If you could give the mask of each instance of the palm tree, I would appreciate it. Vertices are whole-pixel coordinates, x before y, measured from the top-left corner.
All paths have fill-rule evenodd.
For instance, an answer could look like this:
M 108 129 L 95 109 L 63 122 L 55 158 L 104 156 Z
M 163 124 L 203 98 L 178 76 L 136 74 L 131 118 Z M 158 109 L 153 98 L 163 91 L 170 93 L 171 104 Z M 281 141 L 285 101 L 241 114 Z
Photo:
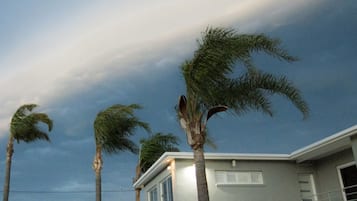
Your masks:
M 198 49 L 196 50 L 192 59 L 185 62 L 182 66 L 182 72 L 186 85 L 186 96 L 180 96 L 177 109 L 179 119 L 181 126 L 185 131 L 188 143 L 192 148 L 194 155 L 194 160 L 196 171 L 197 192 L 199 201 L 209 201 L 209 197 L 205 172 L 204 145 L 206 142 L 206 130 L 207 122 L 214 114 L 228 110 L 237 115 L 241 115 L 251 110 L 260 111 L 272 116 L 273 112 L 271 106 L 270 95 L 275 94 L 282 95 L 292 102 L 295 107 L 302 112 L 305 119 L 308 115 L 308 106 L 301 96 L 299 91 L 283 76 L 278 76 L 260 71 L 255 66 L 252 60 L 252 53 L 262 52 L 281 60 L 292 62 L 297 60 L 280 47 L 280 40 L 270 38 L 262 34 L 239 34 L 232 29 L 220 28 L 207 28 L 198 42 Z M 238 71 L 234 71 L 237 66 L 244 66 Z
M 9 140 L 7 145 L 6 164 L 6 168 L 4 188 L 3 195 L 3 201 L 8 201 L 9 196 L 10 184 L 11 164 L 12 160 L 12 156 L 14 152 L 14 140 L 16 140 L 18 144 L 20 141 L 24 141 L 26 143 L 30 143 L 37 140 L 41 140 L 50 141 L 50 139 L 47 133 L 41 130 L 38 126 L 39 123 L 45 123 L 48 127 L 48 131 L 52 130 L 53 123 L 46 113 L 36 113 L 31 111 L 38 106 L 35 104 L 25 104 L 18 108 L 12 117 L 10 125 L 10 133 Z
M 134 135 L 134 131 L 139 127 L 144 128 L 146 131 L 151 132 L 148 124 L 141 121 L 134 115 L 134 110 L 141 109 L 141 106 L 136 104 L 124 105 L 116 104 L 98 113 L 94 122 L 94 127 L 96 147 L 96 151 L 93 164 L 93 168 L 95 172 L 96 176 L 96 201 L 101 201 L 101 170 L 103 165 L 102 156 L 102 151 L 103 151 L 109 154 L 114 154 L 119 152 L 128 150 L 133 153 L 138 153 L 138 148 L 134 142 L 129 139 L 130 136 Z
M 146 139 L 141 139 L 140 143 L 141 145 L 140 151 L 139 154 L 139 160 L 136 169 L 136 175 L 134 179 L 134 182 L 138 180 L 142 174 L 146 172 L 156 161 L 163 153 L 171 151 L 176 152 L 180 150 L 176 147 L 178 145 L 179 139 L 174 135 L 170 133 L 166 134 L 160 133 L 160 132 L 153 135 Z M 140 201 L 140 194 L 141 188 L 137 188 L 135 189 L 136 193 L 136 201 Z

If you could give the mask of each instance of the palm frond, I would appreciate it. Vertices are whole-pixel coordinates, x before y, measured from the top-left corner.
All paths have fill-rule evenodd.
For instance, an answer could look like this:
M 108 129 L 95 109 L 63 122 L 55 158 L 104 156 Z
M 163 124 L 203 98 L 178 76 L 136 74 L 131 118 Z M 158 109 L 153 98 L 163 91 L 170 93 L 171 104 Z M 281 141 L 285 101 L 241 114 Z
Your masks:
M 241 115 L 253 109 L 254 110 L 261 111 L 272 116 L 273 114 L 271 107 L 271 103 L 267 97 L 263 90 L 258 87 L 252 85 L 250 79 L 246 77 L 251 75 L 245 74 L 240 77 L 241 78 L 235 79 L 227 79 L 219 88 L 214 90 L 214 96 L 206 98 L 205 102 L 208 107 L 213 107 L 214 105 L 221 104 L 226 106 L 230 109 L 234 111 L 236 114 Z
M 20 118 L 26 115 L 26 113 L 30 112 L 35 108 L 38 106 L 35 104 L 26 104 L 21 106 L 20 106 L 15 113 L 14 112 L 13 118 Z
M 51 131 L 53 126 L 53 121 L 49 118 L 47 114 L 43 113 L 31 113 L 33 109 L 38 106 L 35 104 L 28 104 L 20 107 L 13 116 L 11 121 L 10 128 L 11 133 L 17 142 L 22 141 L 29 143 L 36 140 L 40 140 L 51 141 L 47 133 L 42 131 L 38 126 L 39 123 L 45 123 L 48 127 L 48 131 Z
M 146 139 L 141 139 L 140 144 L 141 142 L 141 149 L 140 154 L 139 163 L 143 172 L 144 172 L 149 168 L 150 168 L 153 163 L 164 153 L 169 151 L 173 151 L 176 152 L 180 150 L 177 147 L 179 140 L 176 136 L 170 133 L 166 134 L 160 133 L 155 133 L 155 134 Z
M 271 38 L 263 34 L 238 34 L 233 29 L 217 28 L 209 28 L 202 34 L 202 39 L 198 41 L 198 47 L 192 59 L 185 62 L 182 66 L 182 72 L 185 78 L 187 93 L 188 105 L 187 109 L 190 109 L 189 115 L 205 112 L 214 106 L 221 105 L 227 106 L 239 115 L 244 113 L 252 109 L 262 111 L 267 114 L 272 115 L 271 103 L 267 94 L 276 93 L 285 96 L 300 110 L 306 119 L 309 110 L 306 103 L 302 98 L 299 91 L 284 77 L 276 77 L 270 74 L 262 73 L 256 68 L 251 59 L 254 52 L 263 52 L 274 57 L 289 62 L 297 61 L 297 58 L 289 55 L 287 51 L 282 48 L 280 40 Z M 233 70 L 237 67 L 236 62 L 244 64 L 246 72 L 234 79 L 231 79 Z
M 249 58 L 253 52 L 260 52 L 262 51 L 276 58 L 290 62 L 296 61 L 299 59 L 296 57 L 292 57 L 294 56 L 289 55 L 287 51 L 281 48 L 281 41 L 278 39 L 274 38 L 274 39 L 269 37 L 264 34 L 242 34 L 238 35 L 235 35 L 236 46 L 239 46 L 241 51 L 241 56 L 238 57 L 243 58 Z
M 28 135 L 21 136 L 21 140 L 27 143 L 28 143 L 38 140 L 44 140 L 50 142 L 50 138 L 49 138 L 48 134 L 40 130 L 36 129 L 32 130 L 32 131 L 28 133 Z M 16 138 L 14 139 L 19 140 L 19 138 Z
M 53 127 L 53 121 L 49 118 L 47 114 L 43 113 L 32 113 L 26 118 L 30 118 L 34 120 L 32 121 L 36 123 L 43 123 L 47 125 L 48 129 L 48 131 L 51 131 Z
M 227 75 L 232 73 L 235 67 L 233 64 L 237 62 L 242 62 L 249 65 L 252 52 L 264 52 L 282 60 L 290 61 L 296 61 L 296 58 L 289 55 L 286 50 L 285 50 L 280 47 L 280 41 L 277 39 L 273 39 L 268 37 L 263 34 L 252 35 L 240 34 L 236 33 L 233 29 L 217 28 L 207 28 L 203 34 L 202 39 L 199 43 L 199 47 L 191 60 L 185 62 L 182 67 L 182 71 L 184 75 L 188 88 L 194 88 L 207 86 L 207 88 L 220 84 L 221 80 L 226 79 Z M 251 65 L 246 66 L 251 68 Z
M 142 128 L 150 133 L 150 128 L 148 124 L 139 120 L 134 114 L 135 110 L 141 108 L 141 106 L 136 104 L 126 105 L 117 104 L 110 107 L 98 113 L 94 123 L 94 128 L 96 144 L 102 147 L 103 151 L 107 153 L 111 154 L 127 150 L 133 153 L 138 153 L 138 148 L 135 143 L 130 140 L 129 137 L 135 134 L 136 128 Z
M 304 118 L 307 118 L 309 111 L 308 105 L 307 104 L 302 97 L 299 90 L 290 82 L 288 80 L 285 76 L 280 76 L 278 77 L 274 75 L 267 73 L 257 72 L 253 75 L 247 75 L 242 77 L 240 80 L 241 81 L 249 84 L 244 88 L 240 87 L 240 91 L 245 90 L 258 90 L 263 91 L 262 94 L 266 95 L 277 94 L 288 98 L 303 115 Z M 262 99 L 269 100 L 266 96 Z M 236 85 L 237 86 L 241 85 L 241 82 Z
M 211 117 L 215 114 L 221 112 L 225 111 L 229 108 L 226 106 L 216 106 L 208 110 L 206 120 L 207 122 L 210 118 Z
M 129 151 L 135 154 L 137 154 L 139 150 L 138 146 L 132 141 L 131 140 L 127 138 L 123 138 L 113 137 L 108 140 L 107 143 L 103 144 L 102 147 L 102 148 L 105 152 L 109 154 L 113 154 L 125 151 Z M 120 146 L 117 145 L 120 144 Z

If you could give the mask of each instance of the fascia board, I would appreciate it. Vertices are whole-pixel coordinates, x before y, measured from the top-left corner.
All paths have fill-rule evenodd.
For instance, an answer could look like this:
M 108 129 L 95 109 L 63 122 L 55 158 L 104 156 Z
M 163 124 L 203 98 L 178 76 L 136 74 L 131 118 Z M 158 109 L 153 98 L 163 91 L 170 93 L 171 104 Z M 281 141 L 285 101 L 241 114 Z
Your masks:
M 160 170 L 156 170 L 160 168 L 161 170 L 160 166 L 162 166 L 163 161 L 165 161 L 167 157 L 168 153 L 164 153 L 147 171 L 135 182 L 134 182 L 133 186 L 134 188 L 138 188 L 144 184 L 142 183 L 149 179 L 150 176 L 154 174 L 154 172 L 158 171 Z
M 328 137 L 314 143 L 302 148 L 295 151 L 290 154 L 290 159 L 295 160 L 300 157 L 313 151 L 318 149 L 322 147 L 328 146 L 328 145 L 347 137 L 353 136 L 353 135 L 357 134 L 357 125 L 351 127 L 341 131 Z
M 181 158 L 189 158 L 194 155 L 191 154 L 193 153 L 187 152 L 166 152 L 146 171 L 133 185 L 134 188 L 137 188 L 143 185 L 144 184 L 157 174 L 169 164 L 169 161 L 174 159 Z
M 232 159 L 239 160 L 289 160 L 291 155 L 287 154 L 273 154 L 253 153 L 204 153 L 205 159 L 208 160 L 234 160 Z M 191 152 L 167 152 L 167 156 L 170 158 L 175 159 L 193 159 L 193 153 Z
M 288 154 L 272 154 L 252 153 L 248 153 L 244 154 L 238 153 L 205 153 L 205 159 L 212 160 L 289 160 L 290 155 Z

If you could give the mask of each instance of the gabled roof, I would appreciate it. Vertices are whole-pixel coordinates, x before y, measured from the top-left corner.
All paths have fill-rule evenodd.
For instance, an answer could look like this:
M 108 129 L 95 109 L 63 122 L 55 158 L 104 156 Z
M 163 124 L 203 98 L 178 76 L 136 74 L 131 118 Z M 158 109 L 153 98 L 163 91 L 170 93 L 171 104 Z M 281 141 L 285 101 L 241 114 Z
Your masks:
M 295 151 L 290 154 L 253 154 L 231 153 L 205 153 L 205 159 L 208 160 L 278 160 L 295 161 L 298 163 L 309 160 L 315 160 L 332 154 L 343 150 L 351 147 L 350 137 L 357 135 L 357 125 L 356 125 L 330 136 L 312 144 L 302 148 Z M 193 152 L 166 152 L 132 185 L 136 188 L 146 184 L 148 182 L 169 165 L 170 161 L 178 159 L 193 159 Z

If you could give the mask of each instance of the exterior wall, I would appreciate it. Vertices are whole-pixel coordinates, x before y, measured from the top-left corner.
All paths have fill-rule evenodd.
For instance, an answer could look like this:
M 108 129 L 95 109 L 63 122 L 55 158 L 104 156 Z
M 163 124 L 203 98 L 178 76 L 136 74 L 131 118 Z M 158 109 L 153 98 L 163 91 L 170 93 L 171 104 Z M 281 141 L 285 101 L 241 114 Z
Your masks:
M 218 201 L 274 201 L 301 201 L 298 182 L 298 174 L 301 168 L 306 172 L 306 169 L 310 170 L 310 168 L 302 167 L 299 168 L 294 162 L 286 161 L 236 161 L 236 167 L 232 167 L 231 160 L 221 161 L 213 161 L 207 160 L 206 165 L 207 180 L 209 188 L 210 199 Z M 195 177 L 194 169 L 192 160 L 176 160 L 176 179 L 174 197 L 174 201 L 193 201 L 197 200 Z M 257 171 L 262 171 L 264 183 L 263 185 L 233 185 L 228 186 L 216 185 L 215 176 L 215 171 L 217 170 Z
M 351 148 L 346 150 L 342 151 L 319 160 L 315 161 L 315 165 L 316 177 L 315 175 L 317 191 L 320 199 L 326 198 L 330 200 L 337 200 L 341 201 L 342 199 L 341 187 L 339 179 L 337 167 L 344 164 L 354 161 L 353 153 Z
M 175 163 L 175 181 L 173 181 L 175 187 L 173 193 L 174 197 L 174 201 L 193 201 L 197 200 L 197 192 L 195 176 L 195 170 L 193 164 L 193 160 L 177 160 L 176 158 Z
M 206 160 L 206 172 L 209 191 L 211 200 L 216 201 L 287 201 L 301 201 L 300 189 L 298 179 L 298 174 L 313 174 L 318 197 L 317 195 L 318 200 L 339 201 L 343 201 L 339 177 L 337 167 L 351 162 L 355 160 L 352 147 L 350 148 L 328 156 L 315 161 L 309 161 L 299 164 L 294 161 L 270 161 L 248 160 L 236 160 L 236 166 L 232 168 L 232 160 Z M 173 187 L 173 195 L 174 201 L 197 201 L 197 192 L 195 178 L 195 170 L 192 159 L 176 159 L 170 163 L 171 170 L 165 168 L 150 181 L 142 190 L 142 200 L 148 201 L 148 191 L 155 186 L 158 188 L 159 201 L 161 196 L 160 185 L 162 181 L 171 175 Z M 261 171 L 263 175 L 264 185 L 216 185 L 215 171 Z

